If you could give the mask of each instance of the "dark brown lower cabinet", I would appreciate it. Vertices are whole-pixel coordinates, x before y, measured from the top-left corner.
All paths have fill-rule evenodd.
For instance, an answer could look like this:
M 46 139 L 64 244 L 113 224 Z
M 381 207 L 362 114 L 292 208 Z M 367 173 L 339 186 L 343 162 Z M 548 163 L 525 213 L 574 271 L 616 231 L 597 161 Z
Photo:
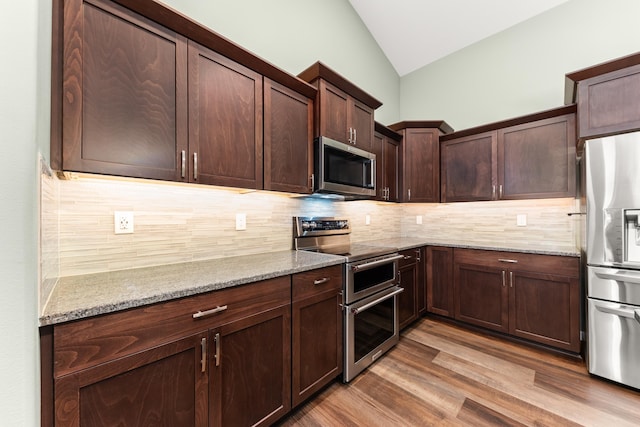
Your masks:
M 334 266 L 293 275 L 292 284 L 292 340 L 293 344 L 292 401 L 294 407 L 303 402 L 343 372 L 343 359 L 342 330 L 343 324 L 341 306 L 342 266 Z
M 399 261 L 399 285 L 405 290 L 398 296 L 399 316 L 400 329 L 403 329 L 417 319 L 420 305 L 419 298 L 425 299 L 424 282 L 424 276 L 421 272 L 424 267 L 423 261 L 422 248 L 402 250 L 400 253 L 404 258 Z
M 431 313 L 452 317 L 454 316 L 454 300 L 453 277 L 453 248 L 449 247 L 429 246 L 426 250 L 426 267 L 427 311 Z
M 579 259 L 575 257 L 556 256 L 466 249 L 454 249 L 454 290 L 455 310 L 454 317 L 458 320 L 576 353 L 580 352 L 580 314 Z

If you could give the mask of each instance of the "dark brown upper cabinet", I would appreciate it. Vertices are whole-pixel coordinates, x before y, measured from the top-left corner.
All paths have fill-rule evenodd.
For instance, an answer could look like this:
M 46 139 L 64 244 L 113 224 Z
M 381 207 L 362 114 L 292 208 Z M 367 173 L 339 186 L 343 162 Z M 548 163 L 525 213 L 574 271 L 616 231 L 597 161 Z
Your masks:
M 180 153 L 187 148 L 187 42 L 186 38 L 116 4 L 99 0 L 73 0 L 64 3 L 64 25 L 61 29 L 62 48 L 54 60 L 54 77 L 61 78 L 60 86 L 54 88 L 53 125 L 57 137 L 52 137 L 52 166 L 56 169 L 171 180 L 180 179 Z
M 210 184 L 246 188 L 311 193 L 312 137 L 312 100 L 316 98 L 317 88 L 277 68 L 197 23 L 157 2 L 150 0 L 53 0 L 52 111 L 51 142 L 51 167 L 60 170 Z
M 374 142 L 374 110 L 383 104 L 320 62 L 316 62 L 297 76 L 303 80 L 317 87 L 318 91 L 315 103 L 315 136 L 324 136 L 341 142 L 350 144 L 367 151 L 372 151 Z
M 374 143 L 372 151 L 376 156 L 376 190 L 377 188 L 376 200 L 398 202 L 398 166 L 401 135 L 376 121 L 375 126 Z
M 215 185 L 261 189 L 263 181 L 262 168 L 262 146 L 263 140 L 262 117 L 262 75 L 234 62 L 223 56 L 194 42 L 189 42 L 189 154 L 191 169 L 189 181 Z
M 511 120 L 496 123 L 450 134 L 441 138 L 441 202 L 447 202 L 571 197 L 575 195 L 576 181 L 575 170 L 576 164 L 575 104 Z
M 405 121 L 388 126 L 393 130 L 400 133 L 402 137 L 400 160 L 400 191 L 399 202 L 436 203 L 440 201 L 440 149 L 439 140 L 440 136 L 453 130 L 445 121 Z
M 565 100 L 566 104 L 577 103 L 578 129 L 578 136 L 581 140 L 591 138 L 632 131 L 640 129 L 640 109 L 637 102 L 640 97 L 640 52 L 589 67 L 566 75 Z
M 264 189 L 297 193 L 309 193 L 313 191 L 312 185 L 313 163 L 313 99 L 265 78 L 264 83 Z

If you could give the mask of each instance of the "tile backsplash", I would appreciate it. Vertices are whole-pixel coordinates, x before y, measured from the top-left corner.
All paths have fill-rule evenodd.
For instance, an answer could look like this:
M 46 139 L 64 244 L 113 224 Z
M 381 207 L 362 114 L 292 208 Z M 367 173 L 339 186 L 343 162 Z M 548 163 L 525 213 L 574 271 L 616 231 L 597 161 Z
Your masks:
M 454 240 L 484 244 L 528 242 L 556 247 L 576 247 L 575 225 L 567 214 L 575 209 L 575 199 L 559 199 L 441 204 L 400 204 L 365 201 L 344 202 L 263 191 L 251 191 L 196 185 L 143 180 L 121 179 L 80 174 L 71 179 L 59 180 L 43 173 L 41 189 L 41 266 L 43 279 L 133 268 L 292 249 L 292 217 L 297 215 L 344 216 L 350 218 L 352 225 L 351 241 L 355 242 L 401 236 L 421 237 L 434 241 Z M 133 211 L 135 233 L 114 235 L 114 211 Z M 246 213 L 247 230 L 235 231 L 235 213 Z M 516 227 L 516 214 L 527 214 L 527 227 Z M 40 284 L 44 299 L 51 290 Z M 422 216 L 422 224 L 416 224 L 416 216 Z M 364 222 L 368 214 L 370 226 Z

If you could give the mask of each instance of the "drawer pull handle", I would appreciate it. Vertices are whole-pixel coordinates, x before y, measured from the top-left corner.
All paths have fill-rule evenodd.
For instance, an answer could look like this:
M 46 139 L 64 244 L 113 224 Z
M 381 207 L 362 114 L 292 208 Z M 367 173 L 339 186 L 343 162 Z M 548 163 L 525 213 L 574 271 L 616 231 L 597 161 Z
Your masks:
M 325 277 L 321 279 L 314 280 L 314 285 L 318 285 L 323 284 L 329 281 L 330 279 L 329 277 Z
M 518 260 L 510 259 L 498 259 L 499 262 L 512 263 L 518 263 Z
M 197 312 L 192 315 L 193 319 L 197 319 L 212 315 L 223 311 L 227 310 L 228 306 L 224 305 L 225 306 L 219 306 L 210 310 L 200 311 Z
M 407 255 L 403 257 L 403 260 L 408 260 L 412 258 L 412 256 L 408 255 Z

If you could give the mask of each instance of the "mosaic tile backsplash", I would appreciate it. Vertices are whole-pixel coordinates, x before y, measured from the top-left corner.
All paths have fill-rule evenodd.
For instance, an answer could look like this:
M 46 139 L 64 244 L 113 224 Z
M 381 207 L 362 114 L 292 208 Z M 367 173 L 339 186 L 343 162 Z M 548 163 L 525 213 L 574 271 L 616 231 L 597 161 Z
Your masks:
M 559 199 L 441 204 L 400 204 L 365 201 L 342 202 L 263 191 L 249 191 L 197 185 L 140 180 L 129 180 L 78 174 L 74 179 L 60 180 L 43 174 L 41 189 L 41 263 L 44 279 L 167 264 L 292 249 L 292 217 L 299 215 L 346 216 L 352 221 L 352 242 L 403 236 L 421 237 L 435 241 L 452 240 L 483 244 L 518 242 L 524 244 L 532 242 L 564 247 L 576 247 L 576 226 L 567 213 L 575 210 L 575 199 Z M 132 211 L 134 215 L 134 234 L 114 234 L 114 211 Z M 235 231 L 235 213 L 246 213 L 247 230 Z M 527 214 L 527 227 L 516 227 L 516 214 Z M 42 285 L 43 299 L 51 291 Z M 416 224 L 416 216 L 422 216 L 422 224 Z M 369 214 L 371 225 L 364 224 Z

